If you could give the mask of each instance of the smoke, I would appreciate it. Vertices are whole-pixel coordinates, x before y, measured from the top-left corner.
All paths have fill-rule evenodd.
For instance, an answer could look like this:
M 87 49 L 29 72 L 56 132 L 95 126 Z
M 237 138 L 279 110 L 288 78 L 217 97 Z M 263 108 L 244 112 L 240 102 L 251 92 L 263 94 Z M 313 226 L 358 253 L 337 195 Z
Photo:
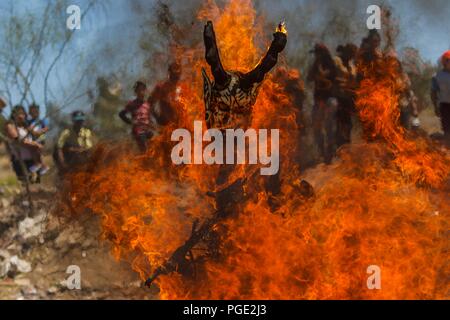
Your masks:
M 285 19 L 289 32 L 290 41 L 287 50 L 290 60 L 304 67 L 306 58 L 300 58 L 299 54 L 304 54 L 312 43 L 318 41 L 326 42 L 333 48 L 341 43 L 352 42 L 359 43 L 362 36 L 367 33 L 366 20 L 368 16 L 366 9 L 374 1 L 364 0 L 317 1 L 305 0 L 289 1 L 285 0 L 276 2 L 265 0 L 254 2 L 258 15 L 262 18 L 270 31 L 279 22 Z M 435 0 L 424 2 L 419 0 L 407 1 L 388 1 L 374 3 L 383 6 L 391 7 L 393 16 L 399 22 L 400 32 L 399 42 L 402 46 L 417 47 L 428 60 L 433 57 L 435 48 L 448 47 L 450 43 L 445 38 L 450 32 L 450 24 L 443 23 L 450 14 L 450 2 L 443 0 Z M 160 1 L 156 3 L 162 3 L 171 11 L 171 16 L 180 27 L 193 26 L 199 27 L 195 18 L 197 10 L 203 1 L 197 0 L 195 1 Z M 138 15 L 148 14 L 150 10 L 142 10 L 142 3 L 138 11 L 133 12 Z M 201 31 L 194 35 L 188 35 L 200 39 Z M 160 11 L 156 10 L 156 14 L 161 18 Z M 216 1 L 220 6 L 225 1 Z M 155 23 L 160 25 L 161 19 Z M 188 30 L 195 30 L 190 27 Z

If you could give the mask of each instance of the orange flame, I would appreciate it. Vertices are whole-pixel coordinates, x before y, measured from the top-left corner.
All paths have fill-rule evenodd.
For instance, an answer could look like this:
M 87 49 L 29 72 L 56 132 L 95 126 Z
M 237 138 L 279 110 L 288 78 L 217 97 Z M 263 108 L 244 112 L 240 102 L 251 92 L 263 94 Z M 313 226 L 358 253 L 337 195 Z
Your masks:
M 400 112 L 398 105 L 400 92 L 404 89 L 397 59 L 390 57 L 385 57 L 371 64 L 359 66 L 365 76 L 360 86 L 357 90 L 357 100 L 356 104 L 360 118 L 363 123 L 370 138 L 382 138 L 388 143 L 395 158 L 394 161 L 402 172 L 413 181 L 422 184 L 426 184 L 436 188 L 441 187 L 446 183 L 450 169 L 449 157 L 422 138 L 410 139 L 399 122 Z
M 281 186 L 278 192 L 268 191 L 266 178 L 254 176 L 244 187 L 250 199 L 243 201 L 238 217 L 228 219 L 216 227 L 220 238 L 219 257 L 197 263 L 196 278 L 185 278 L 176 272 L 157 279 L 162 299 L 402 299 L 448 298 L 448 239 L 449 191 L 443 186 L 448 168 L 448 158 L 436 151 L 424 140 L 408 140 L 396 124 L 398 116 L 396 104 L 398 90 L 394 66 L 386 62 L 381 76 L 367 73 L 358 94 L 358 110 L 369 135 L 383 137 L 384 141 L 348 146 L 340 151 L 341 162 L 324 170 L 320 167 L 306 173 L 306 177 L 315 187 L 315 196 L 308 199 L 302 196 L 295 157 L 298 153 L 298 107 L 288 89 L 287 83 L 293 81 L 301 88 L 301 79 L 297 71 L 281 68 L 265 79 L 255 106 L 252 128 L 280 128 Z M 148 155 L 138 157 L 129 155 L 128 147 L 99 147 L 86 170 L 73 174 L 67 185 L 68 194 L 63 194 L 66 207 L 76 214 L 90 212 L 102 216 L 102 236 L 113 244 L 113 253 L 119 259 L 130 261 L 143 280 L 169 257 L 189 237 L 193 220 L 209 218 L 214 210 L 214 202 L 205 192 L 216 189 L 217 167 L 202 165 L 173 166 L 170 160 L 170 133 L 176 127 L 192 128 L 193 121 L 204 119 L 200 67 L 205 66 L 203 47 L 193 48 L 184 48 L 174 53 L 183 66 L 180 100 L 177 104 L 178 121 L 164 128 L 160 136 L 153 138 Z M 223 10 L 209 0 L 199 14 L 201 20 L 211 19 L 214 23 L 222 60 L 226 69 L 248 71 L 257 63 L 265 44 L 257 41 L 262 38 L 262 22 L 258 18 L 250 0 L 228 1 Z M 381 267 L 382 290 L 367 289 L 367 269 L 371 264 Z M 248 167 L 238 169 L 232 179 L 245 175 Z M 432 192 L 426 187 L 417 187 L 416 181 L 436 187 Z M 202 247 L 194 249 L 194 257 L 201 257 Z

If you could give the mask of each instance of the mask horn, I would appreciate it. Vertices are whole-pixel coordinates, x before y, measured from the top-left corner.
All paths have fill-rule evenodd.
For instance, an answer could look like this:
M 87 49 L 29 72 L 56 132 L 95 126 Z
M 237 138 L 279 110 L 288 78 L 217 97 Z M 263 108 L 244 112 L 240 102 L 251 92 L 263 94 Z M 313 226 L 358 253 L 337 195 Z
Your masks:
M 230 78 L 224 69 L 221 63 L 214 30 L 212 22 L 208 21 L 204 29 L 204 37 L 205 53 L 205 57 L 207 62 L 211 68 L 211 72 L 214 78 L 215 84 L 221 87 L 225 87 L 228 83 Z
M 267 52 L 254 69 L 249 72 L 245 74 L 241 80 L 241 85 L 244 90 L 249 90 L 253 85 L 253 84 L 262 82 L 266 74 L 276 65 L 278 58 L 278 54 L 283 51 L 286 45 L 287 41 L 287 37 L 286 32 L 278 31 L 273 34 L 274 38 Z

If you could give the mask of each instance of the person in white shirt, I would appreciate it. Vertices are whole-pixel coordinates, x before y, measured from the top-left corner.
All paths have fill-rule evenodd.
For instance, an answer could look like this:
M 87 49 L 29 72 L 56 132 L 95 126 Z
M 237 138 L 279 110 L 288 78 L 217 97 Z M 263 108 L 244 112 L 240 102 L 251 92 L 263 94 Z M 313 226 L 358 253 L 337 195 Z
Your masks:
M 450 50 L 444 53 L 441 58 L 441 61 L 443 68 L 433 77 L 432 81 L 431 98 L 433 102 L 435 109 L 436 114 L 441 120 L 442 128 L 444 132 L 445 141 L 450 145 Z

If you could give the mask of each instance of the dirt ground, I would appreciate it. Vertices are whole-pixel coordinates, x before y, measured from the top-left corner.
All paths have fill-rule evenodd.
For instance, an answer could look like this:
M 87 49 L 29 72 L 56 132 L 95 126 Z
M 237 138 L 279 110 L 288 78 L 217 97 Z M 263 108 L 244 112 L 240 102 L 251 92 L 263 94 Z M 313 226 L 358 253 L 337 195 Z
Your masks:
M 42 184 L 31 186 L 31 195 L 34 209 L 31 214 L 28 199 L 24 195 L 9 166 L 8 157 L 2 156 L 0 162 L 1 173 L 0 230 L 0 300 L 11 299 L 152 299 L 158 296 L 155 289 L 145 288 L 137 275 L 126 262 L 116 261 L 110 253 L 110 248 L 107 242 L 101 241 L 99 236 L 100 228 L 97 216 L 87 216 L 80 220 L 71 220 L 63 219 L 53 212 L 54 199 L 57 191 L 53 185 L 54 176 L 50 175 L 44 179 Z M 71 274 L 67 272 L 68 267 L 74 265 L 80 267 L 81 289 L 69 290 L 65 282 Z M 9 268 L 5 267 L 8 259 L 15 261 L 13 257 L 17 257 L 20 263 L 10 264 Z M 5 268 L 10 269 L 5 275 Z

